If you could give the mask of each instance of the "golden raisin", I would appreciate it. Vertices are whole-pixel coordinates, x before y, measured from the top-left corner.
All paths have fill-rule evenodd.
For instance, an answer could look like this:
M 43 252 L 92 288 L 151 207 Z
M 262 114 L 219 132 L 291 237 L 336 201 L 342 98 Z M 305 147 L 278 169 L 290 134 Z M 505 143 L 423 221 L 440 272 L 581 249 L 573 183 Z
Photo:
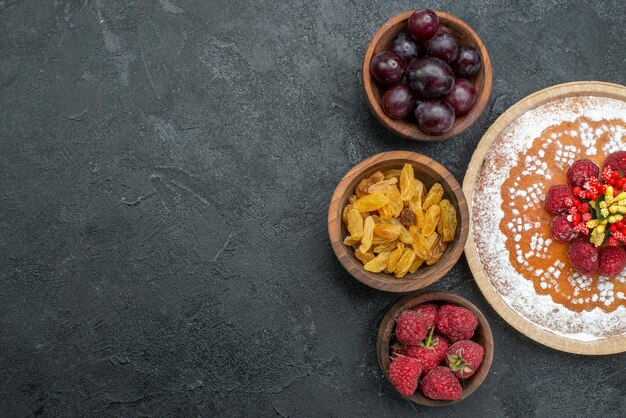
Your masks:
M 438 225 L 437 230 L 443 237 L 442 238 L 443 242 L 449 242 L 453 241 L 455 236 L 457 224 L 457 220 L 456 211 L 455 207 L 446 199 L 444 199 L 438 204 L 441 208 L 441 217 Z
M 412 242 L 412 237 L 408 230 L 401 223 L 398 219 L 392 219 L 393 223 L 400 226 L 401 228 L 400 236 L 399 237 L 400 241 L 404 243 L 405 244 L 411 244 Z
M 416 257 L 416 253 L 410 248 L 407 248 L 403 254 L 398 262 L 395 270 L 394 270 L 396 278 L 401 278 L 405 276 L 408 272 L 414 261 Z
M 409 207 L 413 212 L 415 216 L 415 223 L 418 228 L 423 228 L 424 214 L 422 206 L 422 202 L 424 190 L 424 185 L 418 180 L 416 180 L 415 192 L 413 196 L 409 202 Z
M 386 195 L 378 193 L 373 193 L 375 194 L 366 195 L 360 198 L 353 204 L 353 208 L 361 212 L 368 212 L 375 211 L 381 208 L 389 203 L 389 199 Z
M 342 219 L 343 221 L 347 228 L 347 226 L 348 220 L 347 215 L 352 208 L 353 208 L 351 204 L 347 204 L 344 209 L 342 213 Z
M 352 204 L 359 198 L 354 194 L 352 195 L 348 198 L 348 203 Z
M 443 196 L 444 192 L 442 185 L 438 183 L 435 183 L 428 192 L 426 197 L 423 203 L 422 208 L 426 212 L 431 206 L 436 205 L 440 202 Z
M 361 261 L 364 265 L 365 264 L 375 258 L 375 256 L 372 252 L 368 252 L 364 253 L 360 251 L 361 250 L 357 248 L 355 251 L 355 255 L 357 259 Z
M 426 212 L 424 216 L 424 225 L 422 229 L 422 234 L 426 237 L 428 237 L 434 233 L 439 222 L 441 214 L 441 209 L 439 205 L 432 205 Z
M 399 241 L 396 248 L 391 254 L 387 264 L 387 269 L 391 272 L 395 271 L 397 264 L 404 252 L 405 247 L 403 243 Z
M 396 247 L 397 245 L 396 241 L 392 241 L 387 243 L 378 245 L 371 250 L 376 254 L 389 251 L 389 252 L 393 251 Z
M 351 236 L 356 240 L 357 238 L 359 241 L 363 234 L 363 219 L 360 212 L 355 209 L 351 209 L 347 215 L 347 228 Z
M 359 244 L 360 243 L 360 239 L 356 239 L 351 236 L 347 236 L 344 240 L 344 244 L 350 246 L 354 246 Z
M 376 183 L 369 187 L 368 192 L 368 193 L 372 194 L 373 193 L 381 193 L 385 194 L 388 191 L 389 187 L 393 186 L 398 183 L 398 179 L 396 178 L 392 178 L 392 179 L 380 181 L 381 182 Z
M 402 200 L 400 192 L 396 186 L 392 186 L 388 191 L 388 193 L 386 194 L 390 201 L 388 206 L 393 216 L 397 218 L 400 214 L 404 207 L 404 204 Z
M 409 273 L 412 274 L 416 272 L 421 266 L 424 262 L 424 260 L 418 257 L 417 256 L 413 262 L 413 263 L 409 269 Z
M 370 215 L 364 220 L 363 235 L 361 239 L 361 244 L 359 248 L 363 253 L 368 251 L 372 245 L 374 229 L 375 224 L 374 220 Z
M 399 184 L 400 185 L 401 199 L 404 201 L 409 201 L 412 197 L 415 191 L 415 183 L 414 170 L 412 164 L 405 164 L 401 172 Z
M 385 180 L 389 179 L 396 177 L 394 178 L 399 178 L 401 173 L 401 169 L 391 169 L 384 172 L 383 172 Z
M 386 268 L 388 260 L 392 252 L 384 252 L 379 254 L 373 259 L 368 262 L 364 265 L 365 270 L 376 273 L 378 273 L 382 271 Z
M 373 184 L 376 183 L 380 182 L 384 180 L 384 175 L 382 172 L 378 171 L 376 172 L 370 176 L 370 180 L 371 180 Z
M 439 236 L 432 249 L 430 257 L 426 260 L 426 264 L 430 266 L 434 264 L 439 261 L 446 249 L 448 244 L 442 240 L 442 236 Z
M 424 259 L 428 258 L 430 251 L 426 238 L 423 236 L 421 232 L 414 224 L 409 227 L 409 232 L 412 237 L 412 241 L 411 245 L 414 251 L 418 257 Z
M 393 240 L 397 239 L 401 232 L 400 226 L 392 223 L 376 223 L 374 229 L 374 234 L 382 238 L 387 239 L 393 239 Z
M 374 246 L 383 245 L 397 241 L 396 240 L 396 238 L 383 238 L 375 235 L 373 236 L 372 245 Z

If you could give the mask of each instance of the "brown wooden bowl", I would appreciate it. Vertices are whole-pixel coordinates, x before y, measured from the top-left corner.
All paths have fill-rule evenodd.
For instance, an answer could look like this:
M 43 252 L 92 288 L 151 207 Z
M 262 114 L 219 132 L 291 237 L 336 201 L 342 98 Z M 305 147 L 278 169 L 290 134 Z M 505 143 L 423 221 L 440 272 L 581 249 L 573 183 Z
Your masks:
M 477 101 L 469 113 L 456 119 L 452 129 L 448 132 L 441 135 L 431 135 L 420 130 L 414 121 L 392 119 L 383 112 L 381 105 L 381 101 L 385 88 L 378 85 L 372 77 L 370 71 L 370 64 L 374 55 L 387 49 L 392 39 L 401 32 L 406 32 L 408 18 L 415 11 L 411 10 L 392 17 L 380 27 L 371 40 L 365 54 L 362 71 L 363 83 L 367 102 L 376 118 L 389 130 L 405 138 L 420 141 L 443 141 L 460 134 L 475 122 L 484 110 L 490 98 L 492 86 L 492 67 L 490 58 L 485 46 L 479 37 L 470 26 L 455 16 L 441 11 L 435 10 L 440 22 L 440 26 L 445 26 L 451 29 L 461 45 L 465 44 L 473 46 L 479 51 L 481 58 L 481 67 L 478 73 L 469 79 L 473 84 L 477 93 Z
M 328 228 L 330 240 L 335 254 L 345 269 L 356 279 L 369 286 L 380 290 L 392 292 L 409 292 L 428 286 L 445 275 L 460 258 L 468 235 L 469 221 L 468 206 L 460 185 L 449 171 L 433 159 L 420 154 L 407 151 L 392 151 L 378 154 L 363 161 L 352 168 L 339 183 L 331 199 L 328 216 Z M 342 213 L 350 195 L 354 194 L 358 182 L 376 172 L 394 168 L 401 168 L 406 163 L 413 164 L 415 176 L 429 188 L 438 181 L 444 188 L 444 196 L 457 208 L 457 229 L 454 241 L 449 244 L 440 261 L 430 266 L 423 266 L 413 274 L 409 274 L 400 280 L 392 275 L 368 272 L 354 254 L 354 250 L 343 242 L 348 233 L 342 221 Z
M 379 365 L 388 380 L 389 379 L 390 351 L 390 343 L 395 327 L 395 320 L 400 313 L 418 304 L 426 302 L 451 303 L 467 308 L 475 314 L 478 320 L 479 324 L 472 339 L 484 348 L 484 357 L 481 365 L 474 375 L 461 382 L 463 389 L 461 398 L 454 401 L 433 400 L 423 395 L 418 387 L 415 394 L 406 398 L 415 403 L 428 406 L 448 406 L 469 397 L 484 381 L 492 365 L 494 350 L 493 336 L 489 324 L 484 316 L 477 307 L 463 297 L 444 291 L 434 291 L 430 292 L 419 292 L 407 296 L 401 299 L 392 306 L 383 318 L 379 327 L 376 347 Z

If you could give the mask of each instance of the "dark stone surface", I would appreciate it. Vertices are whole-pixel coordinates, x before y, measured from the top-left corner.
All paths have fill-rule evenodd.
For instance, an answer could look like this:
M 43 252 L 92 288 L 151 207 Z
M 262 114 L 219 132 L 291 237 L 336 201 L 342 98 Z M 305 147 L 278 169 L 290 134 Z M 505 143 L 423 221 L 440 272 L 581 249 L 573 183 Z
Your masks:
M 336 183 L 352 165 L 378 152 L 395 149 L 413 150 L 437 158 L 461 181 L 474 148 L 489 125 L 514 102 L 542 87 L 573 80 L 604 80 L 625 84 L 626 14 L 622 1 L 569 2 L 433 1 L 428 5 L 452 12 L 474 26 L 491 52 L 495 79 L 491 102 L 480 120 L 463 135 L 443 144 L 412 144 L 386 132 L 367 110 L 360 82 L 361 59 L 371 34 L 390 16 L 416 6 L 416 2 L 183 0 L 110 1 L 106 0 L 0 0 L 0 320 L 0 416 L 329 416 L 455 416 L 619 416 L 626 410 L 626 355 L 596 358 L 568 355 L 540 346 L 512 329 L 488 306 L 473 281 L 465 259 L 432 288 L 452 290 L 475 302 L 489 318 L 495 335 L 496 355 L 488 380 L 470 399 L 453 407 L 427 410 L 402 400 L 382 377 L 375 358 L 375 332 L 381 316 L 399 296 L 361 286 L 341 269 L 327 241 L 326 208 Z

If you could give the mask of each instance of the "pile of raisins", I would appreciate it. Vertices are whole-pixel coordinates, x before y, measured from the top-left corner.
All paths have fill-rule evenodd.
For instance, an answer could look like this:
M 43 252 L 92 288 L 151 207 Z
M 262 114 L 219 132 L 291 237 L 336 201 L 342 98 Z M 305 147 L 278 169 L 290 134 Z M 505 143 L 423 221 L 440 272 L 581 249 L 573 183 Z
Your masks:
M 343 212 L 343 221 L 349 234 L 344 240 L 345 244 L 354 248 L 356 257 L 363 263 L 365 270 L 376 273 L 394 274 L 398 278 L 417 271 L 423 264 L 432 265 L 439 261 L 449 244 L 455 237 L 457 222 L 456 208 L 448 200 L 443 198 L 444 190 L 441 184 L 436 183 L 428 190 L 424 184 L 414 176 L 414 170 L 412 164 L 405 164 L 402 169 L 394 169 L 383 172 L 378 171 L 358 183 L 354 195 L 350 196 Z

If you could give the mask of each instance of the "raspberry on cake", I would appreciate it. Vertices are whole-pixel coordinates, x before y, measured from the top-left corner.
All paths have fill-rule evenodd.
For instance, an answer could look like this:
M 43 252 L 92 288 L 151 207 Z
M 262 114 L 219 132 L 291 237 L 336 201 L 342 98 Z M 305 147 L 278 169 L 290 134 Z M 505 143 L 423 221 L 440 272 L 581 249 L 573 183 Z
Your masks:
M 571 166 L 567 172 L 567 177 L 569 182 L 572 187 L 582 187 L 592 178 L 597 178 L 600 172 L 600 168 L 593 162 L 587 159 L 579 159 Z
M 580 240 L 572 243 L 569 249 L 568 255 L 571 263 L 574 268 L 581 273 L 586 275 L 593 274 L 598 268 L 599 258 L 597 249 L 592 243 Z
M 599 264 L 601 274 L 611 277 L 614 277 L 622 271 L 626 265 L 626 253 L 623 248 L 615 246 L 610 246 L 603 249 L 600 255 Z
M 568 220 L 568 216 L 564 215 L 559 215 L 554 218 L 552 222 L 551 229 L 551 237 L 557 241 L 566 242 L 572 241 L 578 235 L 578 231 L 576 230 L 574 225 Z
M 557 215 L 568 211 L 574 201 L 575 197 L 572 191 L 572 187 L 565 185 L 554 185 L 549 190 L 545 200 L 546 209 L 553 214 Z

